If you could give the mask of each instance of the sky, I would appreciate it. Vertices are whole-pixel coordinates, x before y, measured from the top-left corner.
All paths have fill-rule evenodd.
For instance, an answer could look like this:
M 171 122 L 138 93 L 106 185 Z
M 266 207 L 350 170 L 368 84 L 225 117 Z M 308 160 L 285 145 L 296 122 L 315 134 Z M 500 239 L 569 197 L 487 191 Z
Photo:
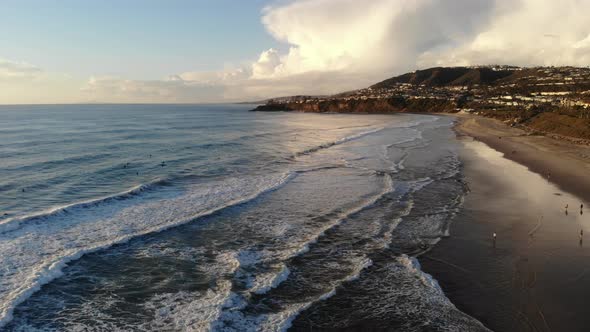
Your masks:
M 299 94 L 329 94 L 366 87 L 383 79 L 409 71 L 436 66 L 503 64 L 527 66 L 548 65 L 588 66 L 590 62 L 590 0 L 242 0 L 112 0 L 90 1 L 68 0 L 0 0 L 0 104 L 73 103 L 197 103 L 244 101 Z

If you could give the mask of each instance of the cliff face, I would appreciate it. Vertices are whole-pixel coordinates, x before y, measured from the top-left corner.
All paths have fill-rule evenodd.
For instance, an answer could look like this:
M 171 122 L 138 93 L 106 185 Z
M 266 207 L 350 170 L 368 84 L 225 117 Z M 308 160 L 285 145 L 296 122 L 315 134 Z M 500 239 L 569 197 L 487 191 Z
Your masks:
M 423 99 L 409 99 L 398 97 L 397 98 L 357 100 L 341 100 L 315 101 L 299 103 L 270 103 L 259 106 L 252 111 L 294 111 L 318 113 L 384 113 L 407 112 L 453 112 L 456 107 L 455 102 L 450 100 L 425 98 Z

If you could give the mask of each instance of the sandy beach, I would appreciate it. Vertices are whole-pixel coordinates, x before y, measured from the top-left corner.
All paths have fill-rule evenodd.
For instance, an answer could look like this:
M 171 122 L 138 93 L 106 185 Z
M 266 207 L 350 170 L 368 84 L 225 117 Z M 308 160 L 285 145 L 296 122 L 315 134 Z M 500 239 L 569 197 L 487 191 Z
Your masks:
M 471 190 L 452 225 L 450 238 L 442 240 L 433 250 L 420 258 L 425 271 L 432 274 L 440 283 L 444 291 L 459 309 L 478 319 L 493 331 L 587 331 L 590 321 L 586 307 L 590 269 L 587 264 L 590 252 L 590 212 L 585 201 L 590 195 L 587 185 L 590 180 L 583 175 L 588 169 L 589 148 L 555 141 L 544 137 L 524 136 L 522 131 L 508 127 L 494 120 L 475 117 L 463 117 L 457 129 L 464 147 L 461 154 L 465 175 Z M 495 247 L 492 238 L 492 233 L 498 233 Z M 546 171 L 551 170 L 551 178 L 547 180 Z M 588 236 L 580 236 L 581 229 Z
M 559 140 L 543 136 L 531 135 L 520 129 L 510 127 L 497 120 L 478 116 L 458 114 L 460 121 L 456 128 L 459 135 L 466 135 L 483 142 L 494 149 L 504 154 L 505 157 L 524 165 L 532 171 L 541 175 L 564 190 L 590 201 L 590 176 L 590 146 L 573 144 L 567 141 Z

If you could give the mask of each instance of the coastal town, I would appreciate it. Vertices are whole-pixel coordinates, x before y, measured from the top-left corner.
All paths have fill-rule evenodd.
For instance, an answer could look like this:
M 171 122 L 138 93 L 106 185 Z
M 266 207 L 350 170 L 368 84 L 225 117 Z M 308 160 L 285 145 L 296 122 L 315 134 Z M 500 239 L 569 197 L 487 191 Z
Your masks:
M 582 139 L 587 142 L 590 138 L 590 67 L 534 67 L 497 66 L 439 67 L 416 71 L 392 78 L 363 89 L 327 96 L 295 96 L 271 99 L 254 110 L 263 111 L 345 112 L 371 113 L 416 112 L 471 113 L 499 119 L 512 126 L 520 126 L 533 132 L 557 135 L 577 140 Z
M 361 100 L 399 98 L 415 99 L 452 100 L 458 106 L 455 111 L 482 112 L 486 109 L 515 108 L 514 110 L 531 108 L 536 106 L 574 107 L 584 109 L 590 108 L 590 68 L 584 67 L 545 67 L 525 68 L 510 66 L 476 66 L 467 68 L 475 70 L 485 69 L 500 72 L 512 72 L 512 77 L 487 84 L 468 82 L 464 84 L 449 82 L 438 84 L 427 82 L 416 83 L 408 82 L 393 82 L 389 84 L 380 83 L 370 87 L 349 92 L 328 96 L 295 96 L 280 98 L 275 98 L 268 101 L 269 104 L 310 103 L 339 100 Z

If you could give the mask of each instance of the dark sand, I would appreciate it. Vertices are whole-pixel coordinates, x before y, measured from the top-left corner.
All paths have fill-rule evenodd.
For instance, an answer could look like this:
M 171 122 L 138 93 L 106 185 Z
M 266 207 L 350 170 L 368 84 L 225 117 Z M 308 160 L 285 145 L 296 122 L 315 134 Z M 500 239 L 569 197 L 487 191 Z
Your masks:
M 467 131 L 459 125 L 459 131 L 476 137 L 501 151 L 509 152 L 506 157 L 523 163 L 526 167 L 506 158 L 499 152 L 480 142 L 468 137 L 461 137 L 465 147 L 462 153 L 465 175 L 472 191 L 465 199 L 464 206 L 453 221 L 450 238 L 442 240 L 433 250 L 419 258 L 424 270 L 434 276 L 453 303 L 461 310 L 478 319 L 488 327 L 496 331 L 590 331 L 590 208 L 585 202 L 584 215 L 580 214 L 581 197 L 590 198 L 590 188 L 585 185 L 590 180 L 583 176 L 589 168 L 584 156 L 589 149 L 573 145 L 550 141 L 546 138 L 521 137 L 519 132 L 488 119 L 468 118 Z M 559 181 L 557 185 L 530 170 L 552 169 L 551 181 Z M 491 237 L 495 231 L 498 237 L 495 249 Z M 580 229 L 585 233 L 584 242 L 580 243 Z M 563 192 L 564 188 L 579 196 Z M 569 205 L 568 214 L 565 213 L 565 204 Z

